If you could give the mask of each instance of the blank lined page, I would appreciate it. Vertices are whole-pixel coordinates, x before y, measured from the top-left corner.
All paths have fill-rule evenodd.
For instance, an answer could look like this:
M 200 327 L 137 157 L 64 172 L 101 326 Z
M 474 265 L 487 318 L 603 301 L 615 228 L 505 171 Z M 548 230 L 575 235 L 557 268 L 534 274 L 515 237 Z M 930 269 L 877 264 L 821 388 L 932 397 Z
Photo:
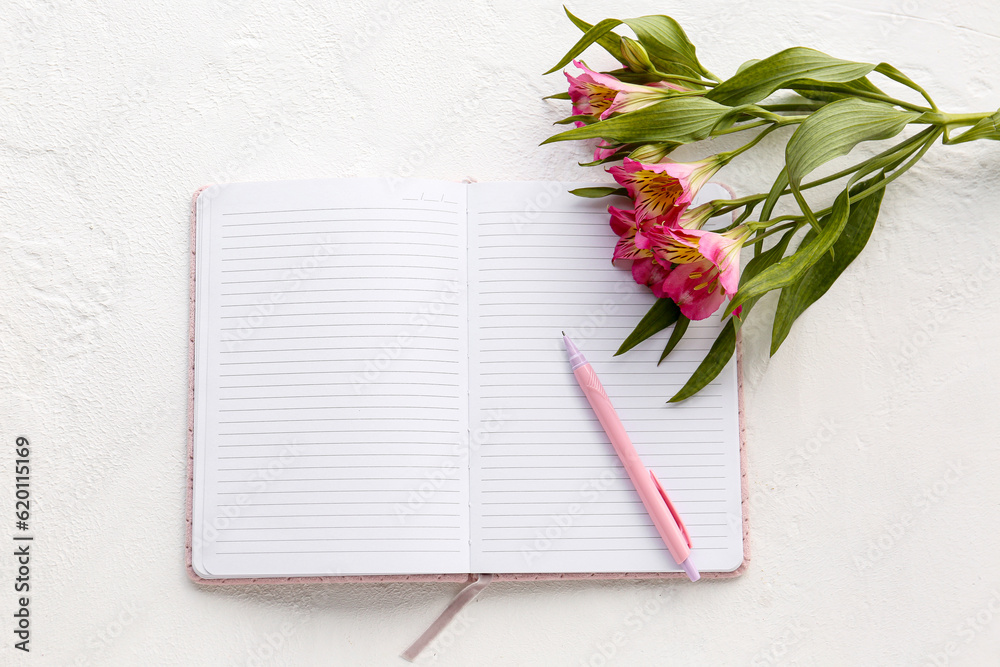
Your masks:
M 466 186 L 414 180 L 353 180 L 231 184 L 206 190 L 198 200 L 193 561 L 196 571 L 207 577 L 439 573 L 468 572 L 468 464 L 463 436 L 467 429 Z
M 474 434 L 472 456 L 472 563 L 474 571 L 529 573 L 678 571 L 570 370 L 559 331 L 565 330 L 593 364 L 646 466 L 654 471 L 684 519 L 692 537 L 694 563 L 703 571 L 733 571 L 742 561 L 741 503 L 737 387 L 735 361 L 703 392 L 680 404 L 666 404 L 701 361 L 719 331 L 718 319 L 692 323 L 684 340 L 658 368 L 656 362 L 666 340 L 664 333 L 619 358 L 612 354 L 655 300 L 647 289 L 634 283 L 627 268 L 612 267 L 610 257 L 617 238 L 609 228 L 608 200 L 581 199 L 565 192 L 575 185 L 552 183 L 494 183 L 469 186 L 471 427 Z

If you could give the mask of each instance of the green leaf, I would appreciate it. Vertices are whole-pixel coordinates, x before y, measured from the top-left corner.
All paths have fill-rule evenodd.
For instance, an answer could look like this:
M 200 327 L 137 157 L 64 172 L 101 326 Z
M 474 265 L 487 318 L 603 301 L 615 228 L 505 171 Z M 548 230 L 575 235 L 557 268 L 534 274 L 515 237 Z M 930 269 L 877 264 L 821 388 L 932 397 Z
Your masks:
M 796 281 L 830 249 L 841 233 L 846 225 L 850 208 L 848 193 L 846 189 L 835 200 L 831 213 L 827 218 L 815 240 L 804 248 L 800 247 L 794 254 L 779 261 L 768 267 L 742 285 L 727 308 L 727 314 L 738 306 L 761 296 L 774 289 L 782 288 Z
M 910 122 L 920 117 L 921 113 L 899 110 L 887 104 L 850 98 L 832 102 L 813 113 L 801 123 L 786 144 L 785 157 L 789 182 L 793 189 L 797 188 L 804 176 L 828 161 L 848 153 L 860 142 L 885 139 L 895 136 Z
M 825 254 L 797 281 L 782 289 L 774 319 L 770 353 L 772 357 L 789 333 L 792 325 L 802 312 L 823 295 L 858 255 L 868 242 L 876 221 L 885 189 L 875 192 L 852 206 L 844 229 L 833 246 L 835 255 Z M 851 195 L 857 194 L 882 179 L 881 175 L 852 188 Z M 814 230 L 809 231 L 799 248 L 812 242 L 815 238 Z
M 619 36 L 612 32 L 608 32 L 597 39 L 597 43 L 614 57 L 621 62 L 621 41 Z M 586 33 L 594 26 L 575 16 L 564 6 L 564 11 L 570 20 L 582 31 Z
M 613 195 L 627 196 L 629 191 L 625 188 L 601 187 L 587 187 L 571 190 L 568 193 L 581 197 L 588 198 L 598 198 Z
M 865 77 L 846 82 L 834 84 L 830 84 L 810 79 L 791 82 L 788 87 L 797 93 L 809 99 L 828 102 L 850 97 L 852 91 L 884 95 L 883 91 L 873 84 Z
M 935 104 L 927 92 L 899 70 L 890 64 L 883 62 L 876 67 L 875 71 L 920 93 L 933 110 L 937 108 Z
M 662 142 L 683 144 L 707 138 L 715 126 L 728 116 L 741 113 L 743 108 L 730 108 L 699 96 L 671 98 L 644 108 L 589 125 L 562 132 L 546 139 L 542 144 L 558 141 L 585 139 L 600 137 L 618 143 L 640 143 Z
M 762 207 L 760 215 L 761 220 L 769 220 L 775 206 L 780 198 L 781 194 L 789 183 L 787 169 L 783 168 L 775 179 Z
M 668 327 L 676 321 L 680 314 L 679 307 L 670 298 L 661 298 L 656 301 L 647 313 L 640 321 L 634 330 L 624 341 L 614 356 L 621 355 L 658 332 Z
M 566 100 L 570 100 L 571 98 L 568 92 L 561 92 L 557 93 L 543 97 L 542 99 L 551 99 Z
M 1000 140 L 1000 111 L 992 115 L 981 120 L 969 129 L 956 137 L 950 139 L 944 143 L 955 144 L 981 139 Z
M 661 15 L 650 15 L 623 21 L 632 29 L 652 59 L 656 58 L 669 62 L 678 63 L 694 71 L 697 75 L 712 76 L 698 61 L 695 47 L 689 40 L 680 25 L 672 17 Z
M 771 248 L 753 257 L 744 269 L 740 278 L 740 287 L 746 284 L 762 271 L 783 258 L 792 237 L 798 230 L 796 226 L 784 233 L 778 242 Z M 737 322 L 737 327 L 741 326 L 760 297 L 755 297 L 746 300 L 742 305 L 742 310 Z
M 658 366 L 673 350 L 683 337 L 691 321 L 681 313 L 678 318 L 670 337 L 657 363 Z
M 752 65 L 756 64 L 756 63 L 760 62 L 760 59 L 750 59 L 741 64 L 737 70 L 737 74 L 741 72 Z
M 783 87 L 796 80 L 807 79 L 819 82 L 849 82 L 865 76 L 874 69 L 874 65 L 837 59 L 815 50 L 802 47 L 794 47 L 780 52 L 747 67 L 708 92 L 707 97 L 720 103 L 732 106 L 758 102 Z
M 621 147 L 612 154 L 607 157 L 597 160 L 586 162 L 578 162 L 578 166 L 585 167 L 595 166 L 620 161 L 627 155 L 627 147 Z
M 729 361 L 735 351 L 736 329 L 732 317 L 726 323 L 707 355 L 686 384 L 668 402 L 677 402 L 690 397 L 702 389 L 715 379 Z
M 763 221 L 769 220 L 774 208 L 778 202 L 784 190 L 788 185 L 787 168 L 783 167 L 774 181 L 760 212 L 759 219 Z M 756 241 L 754 248 L 754 253 L 755 257 L 760 255 L 763 249 L 763 245 L 762 241 Z M 764 230 L 757 230 L 761 232 Z
M 593 115 L 583 114 L 578 114 L 576 115 L 572 115 L 562 119 L 553 122 L 554 125 L 564 125 L 577 122 L 581 122 L 588 125 L 599 121 Z
M 651 56 L 651 59 L 658 72 L 668 75 L 678 75 L 690 78 L 697 79 L 702 78 L 702 74 L 680 63 L 674 62 L 666 61 L 661 58 Z M 678 82 L 682 87 L 692 90 L 704 90 L 705 86 L 690 81 Z M 660 81 L 663 77 L 657 77 Z
M 543 74 L 548 74 L 558 70 L 566 65 L 587 48 L 623 22 L 616 19 L 605 19 L 591 27 L 554 67 Z
M 663 80 L 662 74 L 683 76 L 696 79 L 702 78 L 702 74 L 681 63 L 665 59 L 649 52 L 649 58 L 657 73 L 631 70 L 627 67 L 606 72 L 624 82 L 642 84 L 647 84 Z M 685 81 L 683 87 L 702 91 L 705 87 L 692 82 Z M 624 58 L 618 57 L 619 62 Z M 620 43 L 622 38 L 618 38 Z

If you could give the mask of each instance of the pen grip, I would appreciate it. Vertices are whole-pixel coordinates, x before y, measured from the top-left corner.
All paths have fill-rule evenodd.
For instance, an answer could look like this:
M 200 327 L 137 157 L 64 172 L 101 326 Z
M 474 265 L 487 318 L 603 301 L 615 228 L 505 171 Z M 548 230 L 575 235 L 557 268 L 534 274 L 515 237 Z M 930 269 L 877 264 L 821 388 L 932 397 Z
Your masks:
M 634 484 L 645 475 L 645 469 L 632 444 L 627 432 L 592 366 L 588 363 L 574 370 L 574 374 L 594 412 L 608 436 L 616 452 L 621 460 Z

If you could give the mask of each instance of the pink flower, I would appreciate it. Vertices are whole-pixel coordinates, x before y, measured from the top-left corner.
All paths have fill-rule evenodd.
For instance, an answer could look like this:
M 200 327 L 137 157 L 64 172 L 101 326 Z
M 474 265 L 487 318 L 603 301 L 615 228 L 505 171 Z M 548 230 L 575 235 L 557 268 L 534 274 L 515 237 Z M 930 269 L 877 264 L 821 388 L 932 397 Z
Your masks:
M 637 246 L 640 250 L 648 249 L 660 264 L 670 263 L 674 266 L 663 281 L 662 288 L 666 295 L 676 302 L 685 316 L 692 320 L 705 319 L 716 311 L 726 297 L 731 298 L 739 288 L 739 255 L 743 243 L 752 232 L 745 224 L 723 233 L 662 225 L 649 229 L 644 229 Z
M 611 215 L 610 225 L 613 231 L 620 237 L 613 254 L 613 260 L 623 259 L 630 260 L 639 257 L 653 257 L 653 252 L 647 248 L 639 249 L 636 245 L 635 241 L 638 230 L 633 211 L 620 209 L 609 205 L 608 210 Z
M 610 223 L 613 231 L 620 237 L 614 251 L 613 260 L 632 260 L 631 272 L 636 283 L 650 287 L 655 296 L 662 299 L 665 295 L 663 288 L 663 282 L 667 277 L 669 269 L 657 261 L 652 250 L 637 248 L 635 241 L 638 230 L 633 211 L 620 209 L 609 205 L 608 210 L 611 215 Z
M 716 155 L 698 162 L 688 163 L 667 162 L 655 164 L 645 164 L 625 157 L 622 166 L 612 167 L 608 170 L 619 184 L 626 188 L 635 205 L 636 220 L 640 222 L 661 217 L 667 222 L 675 222 L 689 205 L 698 191 L 724 164 Z
M 684 316 L 692 320 L 700 320 L 711 316 L 723 302 L 726 294 L 718 285 L 718 272 L 708 261 L 677 265 L 672 271 L 668 279 L 664 281 L 663 290 L 679 307 Z
M 623 113 L 645 107 L 662 100 L 669 96 L 668 90 L 684 90 L 677 86 L 663 82 L 650 85 L 642 85 L 626 83 L 611 75 L 593 71 L 579 61 L 574 61 L 574 65 L 585 72 L 576 77 L 564 72 L 569 82 L 569 91 L 574 115 L 591 115 L 603 120 L 613 113 Z M 582 122 L 577 121 L 577 126 L 583 126 Z
M 669 298 L 676 302 L 685 316 L 693 320 L 705 319 L 715 313 L 727 297 L 732 298 L 739 286 L 739 256 L 742 245 L 752 232 L 745 224 L 723 233 L 701 230 L 716 209 L 707 203 L 695 208 L 688 208 L 696 192 L 721 166 L 721 161 L 712 158 L 696 163 L 645 164 L 626 158 L 623 166 L 610 169 L 619 183 L 626 187 L 636 206 L 632 211 L 610 206 L 611 227 L 619 237 L 612 259 L 632 260 L 632 276 L 637 283 L 649 286 L 658 298 Z
M 649 257 L 642 257 L 633 261 L 632 268 L 632 276 L 636 283 L 649 286 L 653 294 L 658 298 L 663 298 L 667 296 L 664 288 L 665 283 L 669 276 L 670 270 L 663 267 L 655 258 Z

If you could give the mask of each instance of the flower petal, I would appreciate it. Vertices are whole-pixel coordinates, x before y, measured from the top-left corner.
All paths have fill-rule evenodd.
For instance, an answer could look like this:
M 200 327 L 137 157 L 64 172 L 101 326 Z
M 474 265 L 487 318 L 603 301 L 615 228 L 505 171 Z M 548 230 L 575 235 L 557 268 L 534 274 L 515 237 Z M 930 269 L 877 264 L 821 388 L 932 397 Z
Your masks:
M 636 259 L 632 265 L 632 271 L 633 279 L 639 284 L 650 286 L 653 292 L 658 298 L 662 298 L 664 294 L 662 287 L 669 274 L 670 270 L 667 269 L 650 257 Z
M 718 270 L 711 262 L 707 261 L 676 265 L 670 272 L 663 284 L 663 289 L 667 296 L 675 301 L 684 315 L 693 320 L 700 320 L 711 316 L 719 307 L 725 299 L 725 293 L 718 280 Z
M 614 206 L 608 206 L 608 211 L 611 215 L 610 226 L 617 236 L 621 236 L 631 231 L 634 233 L 636 227 L 634 211 L 630 210 L 621 209 Z
M 733 239 L 721 234 L 706 232 L 701 237 L 698 248 L 701 253 L 718 268 L 720 275 L 720 281 L 727 294 L 734 294 L 738 288 L 739 278 L 739 256 L 744 238 Z
M 617 93 L 609 107 L 599 116 L 602 120 L 614 113 L 625 113 L 647 107 L 666 99 L 667 95 L 661 91 L 654 89 L 649 90 L 631 91 L 624 90 Z
M 594 161 L 602 160 L 614 154 L 620 147 L 619 145 L 611 144 L 602 139 L 595 148 L 594 155 Z
M 625 187 L 635 203 L 636 221 L 666 216 L 676 219 L 689 204 L 696 192 L 688 187 L 688 179 L 693 169 L 690 165 L 682 163 L 665 163 L 646 165 L 626 157 L 621 166 L 612 167 L 608 170 L 619 184 Z
M 616 245 L 613 255 L 613 260 L 624 259 L 622 260 L 634 259 L 640 257 L 652 257 L 652 253 L 647 250 L 638 248 L 635 243 L 635 228 L 621 237 Z
M 640 245 L 648 247 L 661 262 L 668 262 L 678 264 L 685 264 L 704 261 L 704 257 L 699 250 L 700 237 L 704 232 L 666 225 L 658 225 L 645 231 L 645 237 Z

